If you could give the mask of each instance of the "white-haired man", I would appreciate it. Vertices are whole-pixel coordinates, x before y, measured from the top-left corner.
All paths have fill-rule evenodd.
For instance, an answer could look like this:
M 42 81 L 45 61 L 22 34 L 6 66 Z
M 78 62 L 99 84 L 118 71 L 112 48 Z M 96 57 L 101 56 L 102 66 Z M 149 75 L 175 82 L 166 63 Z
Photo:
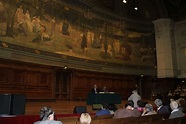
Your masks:
M 175 101 L 171 101 L 170 106 L 172 110 L 171 115 L 170 113 L 169 119 L 181 117 L 185 116 L 184 115 L 184 113 L 180 110 L 178 108 L 178 103 Z

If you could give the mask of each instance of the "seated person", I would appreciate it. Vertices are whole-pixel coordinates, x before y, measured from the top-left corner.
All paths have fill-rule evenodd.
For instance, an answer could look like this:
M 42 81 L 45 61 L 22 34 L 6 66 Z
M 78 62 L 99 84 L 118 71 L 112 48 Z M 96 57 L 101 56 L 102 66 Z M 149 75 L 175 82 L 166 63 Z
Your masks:
M 105 103 L 104 105 L 103 103 L 101 110 L 97 111 L 95 115 L 96 116 L 106 115 L 110 114 L 109 107 L 109 105 Z
M 107 93 L 108 91 L 105 85 L 102 89 L 102 92 Z
M 115 114 L 113 113 L 117 110 L 117 106 L 114 104 L 109 104 L 109 110 L 111 114 Z
M 184 98 L 179 98 L 177 102 L 178 102 L 179 108 L 182 112 L 183 110 L 183 113 L 186 113 L 186 102 Z
M 91 122 L 91 116 L 87 113 L 82 113 L 80 117 L 80 123 L 83 124 L 90 124 Z
M 143 111 L 142 116 L 153 115 L 153 114 L 157 114 L 157 112 L 153 110 L 153 106 L 149 103 L 148 102 L 145 106 L 144 110 Z
M 137 103 L 138 107 L 137 108 L 138 112 L 139 110 L 142 114 L 145 106 L 145 102 L 141 101 L 143 100 L 138 100 Z
M 137 109 L 134 108 L 134 102 L 131 100 L 130 100 L 125 104 L 125 108 L 116 110 L 114 114 L 114 117 L 112 118 L 120 118 L 135 117 L 139 117 L 141 115 L 141 111 L 140 113 Z
M 61 123 L 63 122 L 54 120 L 54 111 L 49 107 L 43 107 L 42 109 L 41 107 L 40 114 L 40 121 L 34 122 L 34 124 L 63 124 Z
M 95 86 L 94 84 L 94 88 L 92 89 L 91 90 L 92 93 L 99 93 L 99 91 L 96 84 Z
M 153 102 L 156 104 L 157 108 L 157 114 L 170 114 L 169 107 L 164 105 L 163 104 L 161 99 L 157 99 Z
M 170 113 L 169 119 L 181 117 L 185 116 L 184 115 L 184 114 L 178 107 L 178 103 L 175 101 L 171 101 L 170 106 L 172 110 L 171 115 Z

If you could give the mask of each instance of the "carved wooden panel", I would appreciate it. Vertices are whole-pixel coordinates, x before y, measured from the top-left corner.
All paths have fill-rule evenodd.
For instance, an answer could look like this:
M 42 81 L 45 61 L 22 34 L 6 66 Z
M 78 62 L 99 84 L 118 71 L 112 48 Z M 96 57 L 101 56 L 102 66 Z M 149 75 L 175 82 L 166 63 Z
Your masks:
M 0 93 L 5 94 L 3 93 L 16 94 L 25 94 L 28 100 L 29 99 L 53 99 L 55 98 L 54 91 L 54 80 L 53 73 L 54 73 L 50 66 L 46 66 L 34 64 L 17 62 L 11 61 L 5 61 L 7 62 L 1 61 L 0 64 Z

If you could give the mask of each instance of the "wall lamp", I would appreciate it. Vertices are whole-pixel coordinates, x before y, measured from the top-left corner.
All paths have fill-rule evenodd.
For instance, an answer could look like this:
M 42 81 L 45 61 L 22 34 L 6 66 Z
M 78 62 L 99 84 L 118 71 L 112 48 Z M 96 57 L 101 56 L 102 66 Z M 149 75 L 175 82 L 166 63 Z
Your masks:
M 68 65 L 67 67 L 65 64 L 64 69 L 68 69 Z

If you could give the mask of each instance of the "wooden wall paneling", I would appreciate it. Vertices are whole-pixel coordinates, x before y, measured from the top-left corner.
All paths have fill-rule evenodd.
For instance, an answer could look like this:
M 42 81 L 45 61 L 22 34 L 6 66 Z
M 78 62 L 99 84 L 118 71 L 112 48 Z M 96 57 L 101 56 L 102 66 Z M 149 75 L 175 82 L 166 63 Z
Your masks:
M 10 73 L 10 69 L 8 69 L 0 67 L 0 83 L 1 85 L 5 84 L 5 85 L 9 83 L 11 82 L 9 81 L 11 81 L 9 77 Z
M 131 94 L 132 90 L 134 90 L 136 82 L 135 81 L 133 77 L 134 76 L 121 75 L 113 74 L 101 73 L 95 72 L 81 71 L 77 71 L 72 74 L 72 78 L 73 78 L 71 87 L 72 91 L 71 99 L 86 99 L 87 96 L 91 89 L 92 89 L 94 84 L 95 84 L 99 87 L 97 88 L 102 88 L 103 86 L 107 86 L 107 89 L 110 91 L 115 92 L 121 95 L 121 97 L 125 99 Z
M 52 70 L 50 66 L 46 66 L 34 64 L 20 62 L 10 61 L 1 61 L 0 64 L 0 93 L 15 94 L 25 94 L 28 100 L 29 99 L 54 99 L 54 85 L 54 79 L 53 75 L 54 71 Z
M 69 70 L 59 69 L 55 72 L 57 73 L 52 77 L 56 77 L 55 82 L 56 82 L 55 85 L 56 85 L 55 87 L 55 91 L 56 99 L 69 100 L 70 96 L 69 97 L 70 93 L 70 89 L 71 81 L 70 83 L 71 79 L 71 71 Z

